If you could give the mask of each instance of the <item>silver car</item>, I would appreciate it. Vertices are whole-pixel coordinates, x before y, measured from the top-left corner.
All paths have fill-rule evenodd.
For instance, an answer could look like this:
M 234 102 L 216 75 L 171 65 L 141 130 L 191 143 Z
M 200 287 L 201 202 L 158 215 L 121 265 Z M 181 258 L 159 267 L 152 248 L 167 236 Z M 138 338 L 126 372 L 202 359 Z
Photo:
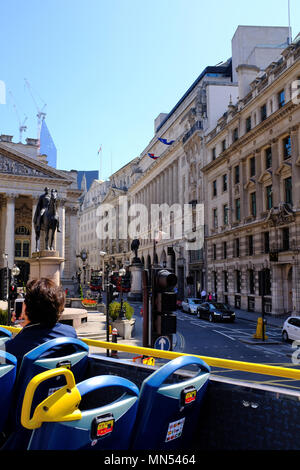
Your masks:
M 182 310 L 185 312 L 192 314 L 197 314 L 197 309 L 200 304 L 201 304 L 201 299 L 195 298 L 187 298 L 183 301 L 182 302 Z

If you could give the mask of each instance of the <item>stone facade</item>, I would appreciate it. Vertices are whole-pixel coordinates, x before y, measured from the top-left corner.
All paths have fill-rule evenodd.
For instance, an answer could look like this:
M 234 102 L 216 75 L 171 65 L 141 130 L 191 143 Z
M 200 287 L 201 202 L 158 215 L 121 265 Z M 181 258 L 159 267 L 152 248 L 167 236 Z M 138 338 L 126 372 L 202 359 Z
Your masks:
M 58 190 L 60 226 L 61 233 L 56 233 L 56 249 L 65 260 L 61 267 L 61 280 L 68 279 L 75 275 L 77 263 L 76 257 L 78 213 L 79 205 L 78 199 L 81 193 L 77 188 L 76 172 L 69 172 L 57 170 L 47 165 L 45 157 L 37 155 L 37 144 L 31 141 L 26 144 L 13 144 L 11 136 L 0 136 L 0 143 L 0 268 L 6 267 L 6 262 L 10 268 L 15 264 L 19 266 L 21 270 L 19 280 L 24 283 L 28 279 L 29 271 L 28 259 L 35 250 L 35 233 L 33 223 L 33 218 L 38 198 L 44 191 L 45 186 Z M 44 232 L 41 232 L 41 250 L 44 246 Z M 7 262 L 2 255 L 7 253 Z
M 246 94 L 220 118 L 216 127 L 205 138 L 206 164 L 203 169 L 207 199 L 205 218 L 208 222 L 206 244 L 208 277 L 207 289 L 218 293 L 218 299 L 244 309 L 269 312 L 275 315 L 290 312 L 300 315 L 300 235 L 299 231 L 300 215 L 300 100 L 293 95 L 293 89 L 300 85 L 300 49 L 299 42 L 284 49 L 279 60 L 273 62 L 261 72 L 249 84 Z

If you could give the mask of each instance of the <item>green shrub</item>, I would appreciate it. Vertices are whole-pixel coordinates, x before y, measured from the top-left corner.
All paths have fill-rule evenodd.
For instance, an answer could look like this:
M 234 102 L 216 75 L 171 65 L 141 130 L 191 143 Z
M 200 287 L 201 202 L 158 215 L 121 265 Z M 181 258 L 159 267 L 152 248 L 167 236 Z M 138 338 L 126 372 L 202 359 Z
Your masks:
M 121 303 L 119 302 L 112 302 L 109 306 L 109 315 L 114 322 L 119 316 L 119 315 L 121 308 Z M 126 319 L 130 320 L 132 317 L 134 313 L 134 308 L 127 302 L 123 302 L 123 307 L 125 311 L 125 315 Z
M 0 325 L 7 325 L 8 319 L 8 314 L 7 310 L 4 310 L 0 309 Z

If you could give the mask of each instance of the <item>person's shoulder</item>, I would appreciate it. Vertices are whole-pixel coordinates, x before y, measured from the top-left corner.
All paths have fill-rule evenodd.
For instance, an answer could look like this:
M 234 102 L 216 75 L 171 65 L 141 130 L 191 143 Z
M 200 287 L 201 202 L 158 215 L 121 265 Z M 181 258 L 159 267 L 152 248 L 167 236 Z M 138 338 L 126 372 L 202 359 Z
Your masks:
M 77 337 L 77 335 L 76 331 L 73 326 L 65 324 L 58 322 L 57 324 L 56 322 L 55 328 L 56 330 L 65 336 Z

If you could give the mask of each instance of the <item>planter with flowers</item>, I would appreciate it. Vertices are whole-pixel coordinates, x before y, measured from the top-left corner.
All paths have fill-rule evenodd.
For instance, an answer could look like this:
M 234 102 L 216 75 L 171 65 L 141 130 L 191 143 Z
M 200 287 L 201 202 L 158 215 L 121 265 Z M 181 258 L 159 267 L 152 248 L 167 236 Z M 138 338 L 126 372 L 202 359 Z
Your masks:
M 116 328 L 119 336 L 125 339 L 130 339 L 133 335 L 135 324 L 135 319 L 133 318 L 134 310 L 132 306 L 128 302 L 124 301 L 123 306 L 125 315 L 124 319 L 120 319 L 121 303 L 119 302 L 112 302 L 109 307 L 109 315 L 112 322 L 112 328 Z
M 82 304 L 85 309 L 89 311 L 90 310 L 95 311 L 93 310 L 97 310 L 97 301 L 92 299 L 83 298 L 81 301 Z

